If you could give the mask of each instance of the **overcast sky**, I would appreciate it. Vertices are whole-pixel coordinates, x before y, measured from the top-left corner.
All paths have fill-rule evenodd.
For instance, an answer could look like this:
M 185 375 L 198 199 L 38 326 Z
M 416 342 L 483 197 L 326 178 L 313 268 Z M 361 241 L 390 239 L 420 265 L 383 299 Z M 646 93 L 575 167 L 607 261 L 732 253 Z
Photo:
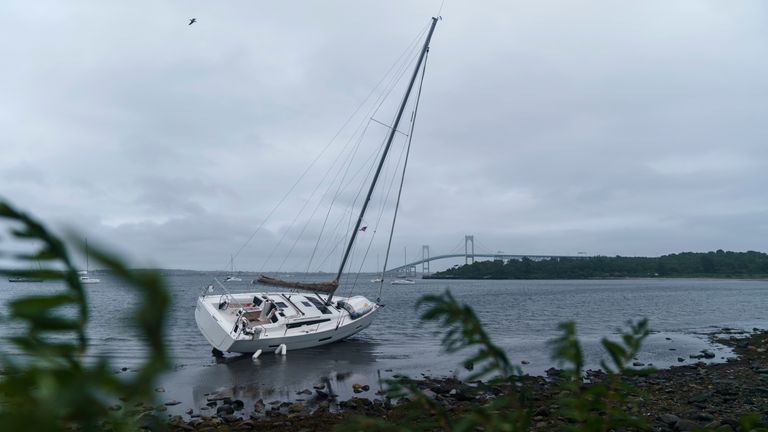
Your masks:
M 434 36 L 394 244 L 394 260 L 401 263 L 404 246 L 412 258 L 428 243 L 434 256 L 462 247 L 464 234 L 474 234 L 476 251 L 540 254 L 658 255 L 683 251 L 768 250 L 768 165 L 768 4 L 762 1 L 447 1 Z M 221 269 L 396 59 L 437 13 L 441 1 L 182 1 L 80 2 L 5 0 L 0 5 L 0 195 L 59 227 L 77 227 L 94 241 L 115 246 L 141 265 L 194 269 Z M 238 269 L 255 270 L 264 246 L 257 242 L 238 258 Z

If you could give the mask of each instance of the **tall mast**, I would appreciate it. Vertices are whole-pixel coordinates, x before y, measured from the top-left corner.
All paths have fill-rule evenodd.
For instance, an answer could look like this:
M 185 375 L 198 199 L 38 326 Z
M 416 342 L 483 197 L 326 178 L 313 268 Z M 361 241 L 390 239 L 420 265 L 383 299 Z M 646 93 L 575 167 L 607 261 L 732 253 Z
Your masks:
M 338 283 L 349 257 L 352 248 L 377 182 L 379 176 L 397 130 L 411 92 L 426 54 L 428 50 L 430 41 L 438 19 L 437 17 L 433 17 L 429 31 L 419 56 L 418 61 L 413 71 L 409 84 L 390 131 L 381 157 L 371 183 L 349 242 L 347 246 L 334 282 Z M 335 290 L 330 292 L 327 302 L 330 303 Z

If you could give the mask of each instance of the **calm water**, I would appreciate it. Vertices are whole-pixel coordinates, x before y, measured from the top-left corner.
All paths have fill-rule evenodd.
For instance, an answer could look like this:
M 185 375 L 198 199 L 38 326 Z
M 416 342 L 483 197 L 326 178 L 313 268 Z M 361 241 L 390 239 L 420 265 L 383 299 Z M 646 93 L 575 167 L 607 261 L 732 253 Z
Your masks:
M 296 392 L 324 381 L 343 397 L 351 394 L 351 383 L 371 384 L 371 393 L 378 388 L 379 378 L 401 373 L 416 376 L 422 373 L 440 375 L 463 372 L 457 367 L 462 357 L 442 354 L 435 326 L 421 324 L 414 306 L 420 295 L 450 290 L 458 300 L 472 305 L 496 343 L 506 349 L 511 360 L 519 365 L 525 359 L 524 372 L 539 374 L 555 364 L 550 360 L 547 341 L 558 335 L 556 324 L 563 321 L 574 320 L 591 366 L 600 359 L 599 339 L 613 334 L 629 319 L 649 318 L 653 333 L 637 360 L 662 367 L 678 363 L 677 357 L 686 358 L 704 348 L 714 349 L 720 362 L 731 353 L 726 348 L 709 345 L 707 335 L 724 327 L 748 330 L 768 327 L 768 281 L 710 280 L 492 281 L 450 281 L 420 280 L 413 286 L 385 286 L 382 297 L 386 306 L 368 329 L 347 341 L 315 349 L 291 352 L 285 357 L 265 353 L 257 363 L 244 356 L 229 356 L 225 363 L 215 363 L 209 346 L 197 330 L 193 314 L 196 298 L 211 277 L 209 273 L 167 273 L 166 277 L 173 295 L 167 336 L 175 369 L 165 377 L 162 384 L 168 390 L 162 397 L 183 401 L 178 409 L 204 406 L 206 392 L 226 391 L 245 400 L 262 398 L 268 400 L 297 398 Z M 102 284 L 86 286 L 92 306 L 89 335 L 94 355 L 110 355 L 116 368 L 136 366 L 143 357 L 143 350 L 136 334 L 126 323 L 126 314 L 136 302 L 135 295 L 106 274 L 99 274 Z M 50 291 L 56 288 L 47 284 L 12 284 L 3 279 L 0 283 L 0 300 L 4 306 L 7 299 L 27 293 Z M 364 279 L 351 292 L 376 299 L 379 286 Z M 233 291 L 248 290 L 247 282 L 227 285 Z M 6 333 L 16 331 L 7 325 L 2 331 Z M 349 295 L 351 289 L 342 289 L 341 295 Z

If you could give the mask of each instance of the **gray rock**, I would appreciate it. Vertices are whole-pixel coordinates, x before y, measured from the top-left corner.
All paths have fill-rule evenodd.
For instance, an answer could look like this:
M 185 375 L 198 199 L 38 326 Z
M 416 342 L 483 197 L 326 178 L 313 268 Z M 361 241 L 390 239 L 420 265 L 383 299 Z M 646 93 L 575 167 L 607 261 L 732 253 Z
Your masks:
M 700 428 L 700 425 L 696 422 L 691 420 L 685 419 L 681 419 L 677 421 L 677 422 L 674 426 L 676 431 L 688 431 Z
M 174 406 L 180 404 L 181 402 L 177 400 L 172 400 L 164 403 L 164 405 L 169 406 Z
M 234 409 L 231 405 L 223 405 L 218 407 L 216 413 L 220 416 L 230 415 L 234 414 L 235 410 Z
M 679 418 L 679 417 L 676 416 L 671 414 L 663 414 L 656 419 L 660 421 L 662 421 L 661 422 L 670 426 L 672 426 L 678 422 Z
M 637 361 L 635 362 L 633 362 L 632 365 L 636 367 L 640 367 L 645 366 L 645 364 L 641 362 Z

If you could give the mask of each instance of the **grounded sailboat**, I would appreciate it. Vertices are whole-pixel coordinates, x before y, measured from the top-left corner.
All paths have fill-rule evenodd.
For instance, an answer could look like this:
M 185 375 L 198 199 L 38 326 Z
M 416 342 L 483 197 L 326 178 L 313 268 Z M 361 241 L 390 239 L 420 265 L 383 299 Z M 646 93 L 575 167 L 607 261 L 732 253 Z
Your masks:
M 288 289 L 284 291 L 270 292 L 228 293 L 211 295 L 213 285 L 208 286 L 208 292 L 198 298 L 195 311 L 196 322 L 202 334 L 215 350 L 223 352 L 252 353 L 260 350 L 275 349 L 283 345 L 290 350 L 308 348 L 335 342 L 356 334 L 369 326 L 383 305 L 364 296 L 338 297 L 333 296 L 340 287 L 340 280 L 346 268 L 358 233 L 365 230 L 361 225 L 384 164 L 415 83 L 424 63 L 438 18 L 433 18 L 403 98 L 389 131 L 356 223 L 350 234 L 340 265 L 334 279 L 322 282 L 291 281 L 265 275 L 261 275 L 255 282 L 262 285 Z M 296 290 L 309 292 L 304 295 Z

